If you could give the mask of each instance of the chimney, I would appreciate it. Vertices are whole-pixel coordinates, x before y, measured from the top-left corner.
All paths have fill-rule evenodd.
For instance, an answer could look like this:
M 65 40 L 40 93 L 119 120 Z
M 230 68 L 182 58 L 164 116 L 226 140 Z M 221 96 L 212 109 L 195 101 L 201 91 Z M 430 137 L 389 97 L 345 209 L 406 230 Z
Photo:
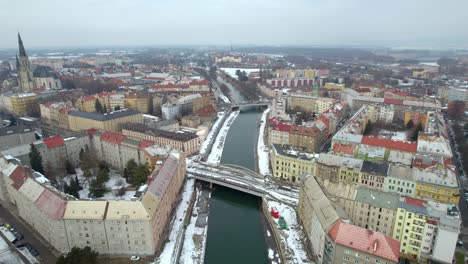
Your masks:
M 378 245 L 378 240 L 377 238 L 374 242 L 374 246 L 373 251 L 375 253 L 377 249 Z

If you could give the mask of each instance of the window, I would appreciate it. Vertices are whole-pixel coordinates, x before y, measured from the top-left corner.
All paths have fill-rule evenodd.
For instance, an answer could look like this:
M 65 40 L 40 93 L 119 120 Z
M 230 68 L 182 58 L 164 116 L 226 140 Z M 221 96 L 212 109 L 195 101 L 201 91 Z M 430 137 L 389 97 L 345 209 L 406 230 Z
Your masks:
M 343 260 L 348 261 L 349 261 L 349 257 L 345 256 L 344 255 Z

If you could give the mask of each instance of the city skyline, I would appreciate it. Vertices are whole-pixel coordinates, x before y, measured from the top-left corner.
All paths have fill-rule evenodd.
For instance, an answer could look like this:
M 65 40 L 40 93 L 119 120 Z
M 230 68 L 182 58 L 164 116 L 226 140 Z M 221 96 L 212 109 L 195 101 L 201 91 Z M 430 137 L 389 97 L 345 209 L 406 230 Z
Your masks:
M 10 2 L 3 7 L 0 14 L 8 22 L 0 31 L 3 37 L 0 43 L 0 49 L 14 48 L 16 44 L 16 33 L 20 31 L 29 48 L 66 47 L 196 45 L 287 45 L 322 46 L 376 46 L 440 48 L 466 48 L 468 34 L 463 29 L 468 26 L 463 13 L 468 7 L 468 3 L 464 1 L 443 2 L 438 0 L 404 2 L 400 0 L 389 3 L 376 3 L 368 0 L 334 1 L 310 1 L 296 0 L 288 2 L 256 0 L 239 2 L 206 0 L 195 3 L 186 0 L 168 1 L 149 1 L 145 0 L 112 2 L 92 0 L 68 3 L 64 3 L 47 0 L 39 3 L 22 1 Z M 51 10 L 55 12 L 47 16 L 40 15 Z M 428 26 L 428 21 L 437 21 Z

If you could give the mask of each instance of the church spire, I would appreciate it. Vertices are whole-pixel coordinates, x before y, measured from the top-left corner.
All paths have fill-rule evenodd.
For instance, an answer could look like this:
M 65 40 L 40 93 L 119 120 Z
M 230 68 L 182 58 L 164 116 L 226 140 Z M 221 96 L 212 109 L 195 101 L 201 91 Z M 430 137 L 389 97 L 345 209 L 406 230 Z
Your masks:
M 17 53 L 16 56 L 16 68 L 17 70 L 20 68 L 20 64 Z
M 19 33 L 18 34 L 18 39 L 19 49 L 19 53 L 20 57 L 25 56 L 27 56 L 26 53 L 21 37 Z

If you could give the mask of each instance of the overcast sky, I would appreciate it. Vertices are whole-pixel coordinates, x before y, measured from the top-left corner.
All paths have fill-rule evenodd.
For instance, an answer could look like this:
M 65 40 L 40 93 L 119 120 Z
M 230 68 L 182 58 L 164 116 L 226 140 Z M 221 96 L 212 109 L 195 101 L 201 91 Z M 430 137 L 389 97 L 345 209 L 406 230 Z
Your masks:
M 218 45 L 243 44 L 272 45 L 369 45 L 445 47 L 449 46 L 468 47 L 468 0 L 78 0 L 0 0 L 0 48 L 13 48 L 17 46 L 16 32 L 20 31 L 26 48 L 44 47 L 89 46 L 214 44 Z

